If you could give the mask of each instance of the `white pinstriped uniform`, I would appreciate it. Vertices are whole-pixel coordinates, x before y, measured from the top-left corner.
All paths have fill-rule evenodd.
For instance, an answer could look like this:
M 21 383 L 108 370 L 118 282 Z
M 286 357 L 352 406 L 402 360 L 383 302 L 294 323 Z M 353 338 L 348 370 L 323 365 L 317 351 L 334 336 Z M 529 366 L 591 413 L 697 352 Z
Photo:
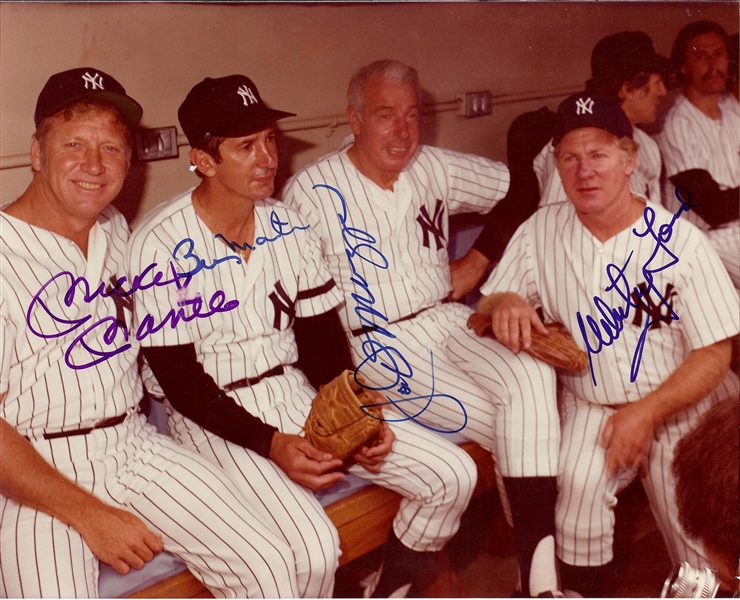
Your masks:
M 674 265 L 653 274 L 655 287 L 670 302 L 679 320 L 661 322 L 657 328 L 648 330 L 641 363 L 635 382 L 630 384 L 631 361 L 648 315 L 646 310 L 631 309 L 617 340 L 591 356 L 597 386 L 593 384 L 588 368 L 580 373 L 560 373 L 563 388 L 563 438 L 556 517 L 558 554 L 568 565 L 597 566 L 612 560 L 615 495 L 635 477 L 636 470 L 627 470 L 608 480 L 605 474 L 605 451 L 598 442 L 605 422 L 614 410 L 609 406 L 638 400 L 658 387 L 687 357 L 690 352 L 735 335 L 740 330 L 738 298 L 722 264 L 704 236 L 692 225 L 679 217 L 667 246 L 680 260 Z M 632 231 L 645 232 L 644 217 L 602 244 L 581 224 L 570 201 L 542 208 L 518 228 L 496 269 L 480 290 L 485 294 L 507 291 L 518 293 L 536 307 L 541 306 L 546 321 L 564 322 L 581 348 L 587 349 L 576 316 L 578 312 L 600 319 L 593 297 L 598 296 L 611 308 L 625 307 L 625 302 L 616 290 L 605 292 L 610 282 L 605 270 L 610 263 L 622 267 L 632 251 L 625 275 L 631 290 L 646 283 L 641 271 L 656 247 L 651 235 L 639 238 Z M 679 527 L 669 466 L 675 444 L 714 400 L 739 394 L 738 378 L 731 371 L 721 386 L 712 395 L 691 408 L 674 415 L 658 426 L 641 469 L 645 489 L 672 559 L 704 567 L 708 564 L 700 547 L 685 537 Z M 670 314 L 653 291 L 645 298 L 653 305 L 651 321 Z M 655 230 L 673 217 L 663 207 L 650 205 L 656 212 Z M 648 268 L 654 270 L 669 263 L 668 254 L 661 250 Z M 596 348 L 596 340 L 587 325 L 591 347 Z
M 223 290 L 227 299 L 239 298 L 239 308 L 148 337 L 143 343 L 157 346 L 194 343 L 199 360 L 220 387 L 245 377 L 254 377 L 280 365 L 286 366 L 286 374 L 265 378 L 256 385 L 236 389 L 229 393 L 252 414 L 286 433 L 300 434 L 316 393 L 300 371 L 289 366 L 299 358 L 289 315 L 270 299 L 281 295 L 283 305 L 297 317 L 309 317 L 325 313 L 341 303 L 341 297 L 321 257 L 319 243 L 309 227 L 255 248 L 246 264 L 230 260 L 195 275 L 183 292 L 190 298 L 197 294 L 209 299 L 215 290 Z M 460 520 L 474 490 L 477 474 L 474 462 L 464 451 L 411 424 L 392 425 L 397 441 L 376 475 L 355 464 L 349 471 L 399 493 L 404 497 L 393 528 L 404 545 L 419 551 L 439 551 L 459 528 Z M 260 463 L 259 470 L 271 472 L 267 486 L 258 493 L 270 511 L 281 511 L 275 520 L 297 523 L 298 534 L 314 559 L 320 559 L 331 539 L 315 539 L 316 531 L 328 530 L 336 537 L 334 527 L 310 491 L 292 482 L 277 466 L 252 452 L 212 434 L 171 409 L 170 429 L 177 440 L 215 461 L 242 486 L 253 487 L 260 483 L 252 477 L 253 462 Z M 217 259 L 237 256 L 202 223 L 193 209 L 189 191 L 148 215 L 133 234 L 130 246 L 130 267 L 137 272 L 153 261 L 163 266 L 171 262 L 173 249 L 182 238 L 190 236 L 199 256 L 211 264 Z M 255 203 L 255 236 L 275 237 L 270 222 L 272 212 L 285 224 L 284 232 L 295 226 L 303 227 L 299 214 L 276 200 L 270 199 Z M 145 312 L 161 317 L 179 300 L 176 291 L 161 288 L 148 291 L 137 298 L 136 313 L 138 321 Z M 287 489 L 289 495 L 302 495 L 303 513 L 291 507 L 282 510 Z M 181 272 L 192 268 L 182 261 L 173 263 Z
M 660 178 L 661 170 L 661 156 L 658 144 L 649 136 L 637 127 L 633 127 L 633 140 L 639 144 L 635 169 L 630 178 L 630 188 L 633 193 L 656 204 L 661 204 Z M 543 206 L 568 200 L 555 164 L 554 148 L 551 140 L 534 159 L 533 166 L 538 179 L 541 198 L 539 206 Z
M 112 276 L 123 277 L 128 226 L 120 213 L 107 207 L 90 233 L 87 259 L 76 245 L 64 237 L 0 213 L 2 275 L 0 279 L 0 322 L 3 338 L 0 348 L 0 392 L 6 394 L 0 406 L 0 416 L 31 441 L 35 449 L 60 472 L 107 503 L 135 513 L 163 537 L 165 549 L 178 555 L 216 597 L 296 597 L 300 588 L 292 552 L 277 523 L 262 516 L 255 493 L 244 494 L 209 462 L 156 432 L 136 408 L 144 390 L 137 372 L 138 343 L 93 367 L 72 369 L 66 362 L 81 368 L 95 357 L 73 341 L 85 329 L 102 319 L 106 329 L 116 317 L 126 319 L 111 299 L 94 293 L 100 283 L 107 286 Z M 0 496 L 0 597 L 97 597 L 99 562 L 77 532 L 58 520 Z M 122 424 L 83 435 L 45 440 L 42 434 L 83 428 L 126 412 L 129 416 Z M 123 329 L 118 329 L 112 344 L 105 344 L 99 326 L 83 338 L 95 352 L 110 352 L 125 345 Z M 89 303 L 82 280 L 65 299 L 73 277 L 84 277 L 90 285 Z M 71 274 L 54 280 L 40 293 L 41 287 L 62 271 Z M 59 325 L 60 318 L 71 319 L 80 326 Z M 29 309 L 35 294 L 43 303 Z
M 730 93 L 720 97 L 719 107 L 722 113 L 722 120 L 715 121 L 700 111 L 681 93 L 666 116 L 664 129 L 656 138 L 661 148 L 668 178 L 690 169 L 705 169 L 723 190 L 740 187 L 740 104 Z M 705 221 L 690 211 L 688 217 L 698 226 L 705 231 L 728 271 L 736 288 L 740 288 L 740 221 L 736 220 L 711 230 Z M 665 206 L 672 211 L 679 207 L 673 192 L 673 187 L 668 180 L 666 185 Z
M 297 208 L 321 239 L 323 253 L 346 302 L 339 314 L 348 333 L 357 365 L 378 350 L 378 361 L 369 361 L 357 369 L 373 386 L 390 388 L 385 393 L 395 400 L 437 394 L 430 404 L 423 398 L 400 405 L 414 414 L 429 404 L 418 420 L 447 431 L 459 429 L 466 422 L 457 400 L 463 404 L 468 418 L 462 434 L 494 452 L 502 475 L 511 477 L 556 475 L 560 431 L 555 399 L 555 373 L 550 367 L 524 354 L 515 355 L 494 340 L 478 337 L 465 326 L 472 309 L 460 304 L 441 304 L 452 290 L 446 244 L 448 237 L 448 215 L 467 211 L 486 212 L 507 193 L 509 177 L 505 166 L 484 158 L 422 145 L 396 181 L 393 191 L 384 191 L 354 167 L 343 148 L 305 167 L 288 182 L 282 194 L 287 203 Z M 326 188 L 312 188 L 317 184 L 333 186 L 347 203 L 346 226 L 358 230 L 347 238 L 354 245 L 371 238 L 366 248 L 356 250 L 377 263 L 384 263 L 377 251 L 389 262 L 386 270 L 357 257 L 350 263 L 337 214 L 343 211 L 339 194 Z M 368 320 L 384 327 L 394 338 L 377 331 L 355 336 L 351 333 L 364 325 L 356 310 L 358 298 L 371 296 L 368 309 L 378 311 L 375 316 L 366 313 Z M 408 363 L 407 390 L 386 365 L 402 356 Z M 430 350 L 433 354 L 434 380 L 431 371 Z M 382 354 L 380 345 L 395 349 Z M 399 321 L 422 310 L 418 316 Z M 367 291 L 359 282 L 365 280 Z

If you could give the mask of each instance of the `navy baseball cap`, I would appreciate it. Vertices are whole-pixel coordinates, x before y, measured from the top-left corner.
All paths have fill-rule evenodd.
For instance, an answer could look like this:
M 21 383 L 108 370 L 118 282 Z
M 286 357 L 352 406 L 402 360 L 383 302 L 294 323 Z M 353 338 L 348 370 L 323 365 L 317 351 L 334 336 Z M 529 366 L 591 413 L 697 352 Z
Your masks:
M 591 60 L 592 79 L 601 82 L 613 80 L 627 80 L 642 72 L 662 74 L 665 78 L 670 72 L 671 68 L 670 60 L 657 54 L 651 39 L 646 33 L 639 31 L 625 31 L 601 39 L 593 49 Z
M 220 137 L 239 137 L 249 135 L 265 129 L 278 120 L 296 114 L 268 108 L 263 102 L 255 84 L 245 75 L 232 75 L 215 79 L 207 78 L 192 88 L 178 110 L 179 122 L 191 146 L 200 142 L 207 136 Z
M 107 102 L 119 110 L 130 127 L 136 126 L 143 113 L 143 109 L 138 103 L 127 95 L 123 86 L 111 76 L 95 68 L 86 67 L 73 69 L 52 75 L 47 82 L 39 95 L 34 116 L 34 121 L 37 127 L 43 119 L 53 115 L 76 101 L 94 98 Z
M 633 137 L 632 125 L 616 99 L 611 95 L 595 92 L 584 91 L 570 96 L 559 105 L 553 138 L 553 143 L 557 144 L 565 134 L 576 129 L 588 127 L 602 128 L 618 137 Z

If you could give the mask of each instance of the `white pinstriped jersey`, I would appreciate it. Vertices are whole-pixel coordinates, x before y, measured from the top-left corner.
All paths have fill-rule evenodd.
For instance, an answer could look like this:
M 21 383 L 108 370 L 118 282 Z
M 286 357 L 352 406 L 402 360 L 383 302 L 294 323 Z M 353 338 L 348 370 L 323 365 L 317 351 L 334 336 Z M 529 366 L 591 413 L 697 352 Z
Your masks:
M 662 152 L 668 178 L 690 169 L 705 169 L 723 190 L 740 187 L 740 104 L 731 94 L 725 94 L 720 98 L 719 107 L 722 113 L 722 120 L 715 121 L 703 113 L 688 100 L 685 95 L 680 94 L 666 116 L 664 130 L 656 136 Z
M 635 169 L 630 178 L 630 188 L 633 193 L 655 204 L 661 204 L 660 176 L 661 172 L 661 154 L 658 144 L 649 136 L 637 127 L 633 127 L 633 140 L 639 144 Z M 541 198 L 539 206 L 567 201 L 567 197 L 563 188 L 561 180 L 555 164 L 553 141 L 549 141 L 533 161 L 533 166 L 538 179 Z
M 618 338 L 591 356 L 596 386 L 588 369 L 580 373 L 560 373 L 560 378 L 571 392 L 581 399 L 605 405 L 636 401 L 655 389 L 685 360 L 691 351 L 731 337 L 740 331 L 740 308 L 737 295 L 721 262 L 703 234 L 679 217 L 665 246 L 678 258 L 678 262 L 659 271 L 672 260 L 665 250 L 659 249 L 654 259 L 650 260 L 657 244 L 652 236 L 638 237 L 632 230 L 642 233 L 647 229 L 643 215 L 631 226 L 602 244 L 582 225 L 572 204 L 568 202 L 542 208 L 520 226 L 507 248 L 501 261 L 481 289 L 484 294 L 507 291 L 518 293 L 536 307 L 542 306 L 546 321 L 564 323 L 581 349 L 587 349 L 577 318 L 579 311 L 583 316 L 590 346 L 597 349 L 597 342 L 585 319 L 588 314 L 600 323 L 602 318 L 594 300 L 597 296 L 613 309 L 628 307 L 618 290 L 604 291 L 611 284 L 606 267 L 612 263 L 621 269 L 630 256 L 625 272 L 631 296 L 636 288 L 643 290 L 642 309 L 630 308 Z M 630 382 L 631 364 L 648 317 L 652 323 L 647 332 L 641 363 L 634 383 Z M 649 205 L 655 212 L 654 230 L 671 221 L 673 215 L 660 206 Z M 652 273 L 654 286 L 670 305 L 679 320 L 670 320 L 671 311 L 647 285 L 643 265 Z M 618 287 L 626 294 L 626 286 L 623 281 Z M 610 339 L 601 325 L 603 340 Z M 637 304 L 640 298 L 634 295 L 632 303 Z
M 103 336 L 118 318 L 130 323 L 129 310 L 120 307 L 110 298 L 95 292 L 102 286 L 108 288 L 111 279 L 124 276 L 124 256 L 129 231 L 126 221 L 116 209 L 108 207 L 101 214 L 90 232 L 87 259 L 75 243 L 62 236 L 0 212 L 2 239 L 0 246 L 0 325 L 4 341 L 0 348 L 0 393 L 7 394 L 0 405 L 0 415 L 21 434 L 33 438 L 45 432 L 56 432 L 90 426 L 103 419 L 120 415 L 134 408 L 141 398 L 142 388 L 137 369 L 138 345 L 134 340 L 127 349 L 93 366 L 82 368 L 100 357 L 85 349 L 84 345 L 99 353 L 112 353 L 127 346 L 122 328 L 115 329 L 115 338 L 108 344 Z M 88 329 L 86 334 L 75 342 Z
M 354 275 L 347 253 L 338 214 L 343 214 L 342 201 L 337 194 L 325 188 L 311 189 L 318 184 L 333 186 L 343 195 L 347 203 L 346 225 L 373 236 L 367 247 L 357 251 L 372 261 L 383 263 L 378 251 L 388 260 L 387 268 L 380 268 L 356 257 L 352 264 L 374 298 L 371 307 L 393 322 L 433 305 L 450 294 L 451 286 L 447 244 L 448 236 L 448 215 L 466 212 L 486 213 L 507 193 L 510 175 L 505 165 L 485 158 L 422 145 L 396 181 L 393 191 L 383 190 L 357 170 L 346 154 L 346 148 L 326 156 L 308 165 L 287 182 L 281 196 L 286 203 L 298 209 L 321 240 L 323 253 L 334 279 L 342 287 L 347 304 L 339 311 L 345 328 L 351 330 L 362 327 L 360 317 L 353 311 L 358 302 L 351 296 L 355 293 L 365 294 L 350 280 Z M 362 243 L 363 233 L 348 242 L 354 247 Z M 379 317 L 375 322 L 385 324 Z
M 297 229 L 273 241 L 258 245 L 258 238 L 274 238 L 276 233 L 270 221 L 273 214 L 285 224 L 281 229 L 286 233 L 294 227 L 306 227 L 297 213 L 276 200 L 269 199 L 255 203 L 255 247 L 246 263 L 222 241 L 216 238 L 194 211 L 190 190 L 158 207 L 145 217 L 132 234 L 128 249 L 129 271 L 132 275 L 143 272 L 151 263 L 157 263 L 156 269 L 170 273 L 170 266 L 180 274 L 192 271 L 198 263 L 195 258 L 184 258 L 188 250 L 213 267 L 201 269 L 181 291 L 174 285 L 152 287 L 135 295 L 135 332 L 148 315 L 152 315 L 155 324 L 164 322 L 169 311 L 178 309 L 178 302 L 192 301 L 199 296 L 206 306 L 223 292 L 224 298 L 212 306 L 224 306 L 235 299 L 240 303 L 236 308 L 180 323 L 174 328 L 168 325 L 141 340 L 144 346 L 162 346 L 194 343 L 198 359 L 220 387 L 246 377 L 253 378 L 275 367 L 295 363 L 298 357 L 292 325 L 294 317 L 307 317 L 325 313 L 340 303 L 340 295 L 321 257 L 319 245 L 311 229 Z M 175 249 L 185 238 L 193 241 L 184 246 L 173 256 Z

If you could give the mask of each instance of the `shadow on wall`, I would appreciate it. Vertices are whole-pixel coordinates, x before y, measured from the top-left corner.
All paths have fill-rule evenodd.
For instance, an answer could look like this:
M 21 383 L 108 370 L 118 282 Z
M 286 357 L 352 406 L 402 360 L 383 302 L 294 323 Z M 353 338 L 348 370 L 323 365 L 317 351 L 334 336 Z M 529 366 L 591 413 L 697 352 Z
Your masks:
M 145 192 L 147 181 L 147 162 L 132 161 L 130 169 L 122 189 L 114 201 L 113 204 L 124 216 L 129 224 L 134 220 L 137 214 Z

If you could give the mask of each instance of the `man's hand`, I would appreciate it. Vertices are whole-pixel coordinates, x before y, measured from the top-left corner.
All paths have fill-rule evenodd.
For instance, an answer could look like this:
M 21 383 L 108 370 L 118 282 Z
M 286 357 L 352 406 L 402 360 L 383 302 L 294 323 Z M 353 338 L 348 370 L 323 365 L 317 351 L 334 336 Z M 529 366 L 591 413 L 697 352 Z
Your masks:
M 314 491 L 331 486 L 345 477 L 343 473 L 334 471 L 343 465 L 341 460 L 335 458 L 330 454 L 322 452 L 305 439 L 299 436 L 277 432 L 273 435 L 269 457 L 294 481 Z
M 92 551 L 101 561 L 109 565 L 119 573 L 127 574 L 131 568 L 140 569 L 164 549 L 161 536 L 150 531 L 141 519 L 132 513 L 105 504 L 101 502 L 97 508 L 88 512 L 77 528 Z
M 517 294 L 509 292 L 506 292 L 487 297 L 485 305 L 481 303 L 482 307 L 489 307 L 492 319 L 492 329 L 497 340 L 498 340 L 516 354 L 522 349 L 529 349 L 531 345 L 531 332 L 532 328 L 543 335 L 550 335 L 534 309 L 527 301 Z
M 484 274 L 490 262 L 488 258 L 478 251 L 474 249 L 470 249 L 462 258 L 450 262 L 451 279 L 452 287 L 451 299 L 456 301 L 461 299 L 468 293 L 474 289 Z
M 607 476 L 613 476 L 621 469 L 639 466 L 645 455 L 652 440 L 655 425 L 655 421 L 647 405 L 641 400 L 618 409 L 607 421 L 602 433 L 601 442 L 603 447 L 607 449 Z
M 355 461 L 368 471 L 372 473 L 379 473 L 380 466 L 392 449 L 393 443 L 396 439 L 395 435 L 387 423 L 383 423 L 383 428 L 379 435 L 380 443 L 372 447 L 364 446 L 354 456 Z

